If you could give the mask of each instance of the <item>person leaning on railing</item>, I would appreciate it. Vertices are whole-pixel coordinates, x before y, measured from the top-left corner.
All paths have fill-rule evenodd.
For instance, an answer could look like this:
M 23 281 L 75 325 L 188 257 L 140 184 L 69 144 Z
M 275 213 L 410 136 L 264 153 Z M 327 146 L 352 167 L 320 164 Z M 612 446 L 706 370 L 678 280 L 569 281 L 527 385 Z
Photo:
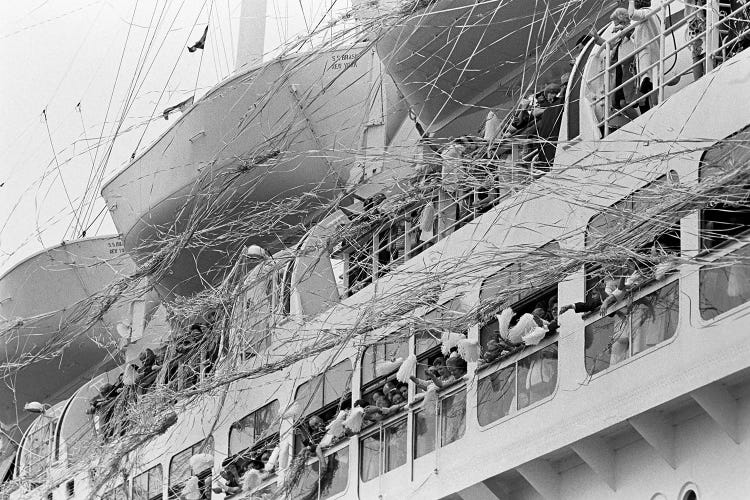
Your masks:
M 639 74 L 638 87 L 640 96 L 644 96 L 653 90 L 655 83 L 659 84 L 655 76 L 658 72 L 658 66 L 649 67 L 659 60 L 659 41 L 658 36 L 660 30 L 658 16 L 652 15 L 651 0 L 629 0 L 628 7 L 628 15 L 630 20 L 636 23 L 633 29 L 633 40 L 635 45 L 637 74 Z M 651 103 L 656 101 L 656 95 L 641 97 L 638 103 L 639 109 L 642 114 L 651 109 Z

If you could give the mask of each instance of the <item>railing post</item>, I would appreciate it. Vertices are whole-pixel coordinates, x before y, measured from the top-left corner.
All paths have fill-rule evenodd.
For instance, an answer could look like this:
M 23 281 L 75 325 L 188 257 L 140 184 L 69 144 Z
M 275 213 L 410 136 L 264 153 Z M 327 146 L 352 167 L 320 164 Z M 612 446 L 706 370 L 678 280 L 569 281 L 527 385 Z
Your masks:
M 658 83 L 657 81 L 658 89 L 657 93 L 658 99 L 658 103 L 662 103 L 664 100 L 664 91 L 666 84 L 666 76 L 664 71 L 665 47 L 665 39 L 666 19 L 665 15 L 666 13 L 664 3 L 660 7 L 659 23 L 660 21 L 659 38 L 659 50 L 658 73 Z
M 603 136 L 606 137 L 609 133 L 610 95 L 611 51 L 610 43 L 608 39 L 604 44 L 605 56 L 605 68 L 603 77 L 604 79 L 604 94 L 603 98 L 604 116 L 604 131 Z
M 705 33 L 706 73 L 710 72 L 716 66 L 715 61 L 716 53 L 719 46 L 719 4 L 718 0 L 706 0 L 706 24 Z
M 343 292 L 344 290 L 343 296 L 348 297 L 350 293 L 349 290 L 351 285 L 349 282 L 349 275 L 351 263 L 350 262 L 351 258 L 351 254 L 348 252 L 343 252 Z
M 404 253 L 403 257 L 404 257 L 403 261 L 405 262 L 410 254 L 411 250 L 411 233 L 412 229 L 410 216 L 406 216 L 404 220 L 404 235 L 403 233 L 404 241 Z
M 372 260 L 371 258 L 372 266 L 372 276 L 371 276 L 373 283 L 378 276 L 379 267 L 378 250 L 380 246 L 379 237 L 379 231 L 375 230 L 373 234 L 371 242 L 371 250 Z

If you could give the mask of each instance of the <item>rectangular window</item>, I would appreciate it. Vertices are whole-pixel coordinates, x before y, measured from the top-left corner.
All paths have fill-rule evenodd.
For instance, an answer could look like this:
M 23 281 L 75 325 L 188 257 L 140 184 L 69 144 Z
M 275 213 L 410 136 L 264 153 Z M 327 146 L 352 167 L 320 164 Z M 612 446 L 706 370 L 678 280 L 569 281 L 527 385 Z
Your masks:
M 407 419 L 403 419 L 382 427 L 376 432 L 360 440 L 360 477 L 364 483 L 377 477 L 382 473 L 387 473 L 405 464 L 407 456 Z
M 380 436 L 379 431 L 374 434 L 360 439 L 360 477 L 362 482 L 366 482 L 378 477 L 380 469 Z
M 675 280 L 663 287 L 615 311 L 608 316 L 585 326 L 585 361 L 587 372 L 593 374 L 600 372 L 638 353 L 656 345 L 672 337 L 676 331 L 679 315 L 679 282 Z
M 710 199 L 710 205 L 701 210 L 701 247 L 706 251 L 735 241 L 750 229 L 750 184 L 744 183 L 732 182 L 720 188 L 720 195 L 714 195 L 714 199 Z M 732 175 L 739 166 L 746 165 L 748 160 L 748 151 L 747 142 L 750 138 L 750 126 L 730 137 L 715 144 L 704 153 L 699 166 L 699 179 L 701 183 L 713 181 L 727 175 Z
M 302 415 L 309 415 L 332 403 L 337 401 L 349 392 L 350 388 L 352 369 L 350 360 L 346 359 L 330 368 L 323 373 L 300 385 L 297 389 L 295 397 L 295 401 L 300 402 L 304 411 Z
M 414 459 L 419 458 L 431 452 L 435 449 L 436 428 L 436 420 L 435 416 L 426 416 L 422 410 L 414 414 L 414 441 L 413 445 L 414 451 Z
M 229 435 L 229 455 L 231 456 L 253 447 L 258 441 L 271 435 L 276 433 L 279 429 L 272 429 L 273 423 L 278 426 L 279 404 L 279 400 L 275 400 L 269 403 L 232 424 Z
M 132 489 L 132 500 L 153 500 L 163 498 L 163 487 L 162 466 L 158 465 L 134 477 Z
M 107 491 L 102 495 L 102 500 L 128 500 L 127 492 L 126 491 L 124 485 L 120 485 Z
M 170 461 L 169 470 L 169 498 L 178 498 L 185 482 L 190 476 L 194 474 L 200 478 L 199 487 L 202 494 L 202 498 L 209 499 L 211 495 L 211 467 L 203 471 L 192 471 L 190 465 L 190 458 L 199 453 L 213 453 L 213 439 L 209 437 L 174 455 Z
M 557 343 L 553 343 L 497 371 L 480 379 L 478 385 L 478 419 L 481 426 L 487 425 L 517 411 L 547 398 L 553 394 L 557 385 L 558 369 L 558 348 Z
M 743 304 L 750 301 L 750 246 L 746 246 L 713 263 L 702 267 L 699 276 L 699 300 L 701 316 L 704 320 L 710 320 Z
M 403 419 L 395 423 L 383 428 L 383 432 L 384 450 L 385 454 L 384 459 L 384 472 L 389 472 L 401 466 L 406 464 L 407 452 L 407 420 Z
M 441 447 L 458 440 L 464 435 L 466 421 L 466 391 L 462 390 L 442 399 L 440 404 L 441 422 Z
M 495 372 L 479 380 L 478 387 L 478 418 L 480 425 L 484 426 L 506 416 L 515 411 L 516 399 L 516 366 L 515 363 Z
M 312 499 L 325 500 L 341 493 L 346 490 L 348 479 L 349 457 L 348 447 L 342 449 L 325 457 L 327 461 L 327 465 L 325 474 L 319 476 L 319 466 L 317 461 L 306 466 L 302 476 L 293 490 L 291 496 L 295 500 Z

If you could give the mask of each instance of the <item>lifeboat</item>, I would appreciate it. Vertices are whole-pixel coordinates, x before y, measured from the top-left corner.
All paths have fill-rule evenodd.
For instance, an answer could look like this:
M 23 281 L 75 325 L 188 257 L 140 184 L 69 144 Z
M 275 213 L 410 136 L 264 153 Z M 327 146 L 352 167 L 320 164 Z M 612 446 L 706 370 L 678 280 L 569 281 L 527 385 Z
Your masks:
M 244 246 L 255 243 L 272 252 L 299 239 L 314 210 L 337 195 L 345 186 L 375 102 L 383 103 L 377 99 L 380 64 L 372 48 L 351 47 L 281 58 L 243 72 L 215 87 L 184 113 L 157 141 L 105 185 L 102 192 L 117 228 L 123 236 L 126 250 L 140 266 L 174 240 L 190 234 L 169 257 L 169 263 L 153 282 L 163 297 L 190 295 L 218 282 Z
M 443 137 L 477 132 L 476 123 L 482 123 L 488 108 L 497 108 L 517 102 L 522 88 L 531 89 L 548 81 L 558 81 L 562 75 L 571 70 L 572 55 L 577 42 L 589 29 L 590 25 L 604 26 L 613 8 L 600 0 L 548 0 L 529 2 L 525 0 L 492 1 L 458 0 L 436 0 L 415 11 L 391 16 L 377 43 L 377 52 L 389 74 L 428 133 Z M 460 119 L 473 114 L 473 129 Z
M 133 273 L 135 265 L 125 252 L 119 236 L 105 236 L 64 243 L 33 255 L 0 276 L 0 337 L 3 348 L 0 352 L 0 422 L 6 425 L 18 425 L 24 429 L 30 422 L 30 415 L 21 410 L 28 402 L 37 402 L 45 406 L 54 404 L 70 396 L 84 378 L 92 376 L 115 364 L 118 350 L 118 323 L 130 324 L 133 301 L 118 300 L 103 311 L 102 293 L 112 283 Z

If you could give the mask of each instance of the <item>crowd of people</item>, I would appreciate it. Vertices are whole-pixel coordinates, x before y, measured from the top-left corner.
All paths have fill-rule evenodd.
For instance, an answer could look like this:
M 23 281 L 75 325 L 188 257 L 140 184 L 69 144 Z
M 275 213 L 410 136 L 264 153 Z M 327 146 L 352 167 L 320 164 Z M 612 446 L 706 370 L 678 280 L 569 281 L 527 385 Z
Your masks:
M 126 417 L 127 405 L 150 390 L 156 383 L 160 373 L 164 373 L 164 382 L 174 389 L 179 389 L 196 384 L 200 373 L 210 372 L 218 357 L 219 343 L 212 337 L 212 323 L 196 323 L 173 339 L 174 352 L 170 352 L 167 344 L 162 345 L 156 349 L 146 348 L 139 354 L 138 362 L 129 362 L 114 384 L 106 383 L 99 388 L 98 394 L 89 401 L 88 414 L 93 416 L 95 431 L 105 440 L 109 440 L 115 435 L 123 435 L 128 425 Z

